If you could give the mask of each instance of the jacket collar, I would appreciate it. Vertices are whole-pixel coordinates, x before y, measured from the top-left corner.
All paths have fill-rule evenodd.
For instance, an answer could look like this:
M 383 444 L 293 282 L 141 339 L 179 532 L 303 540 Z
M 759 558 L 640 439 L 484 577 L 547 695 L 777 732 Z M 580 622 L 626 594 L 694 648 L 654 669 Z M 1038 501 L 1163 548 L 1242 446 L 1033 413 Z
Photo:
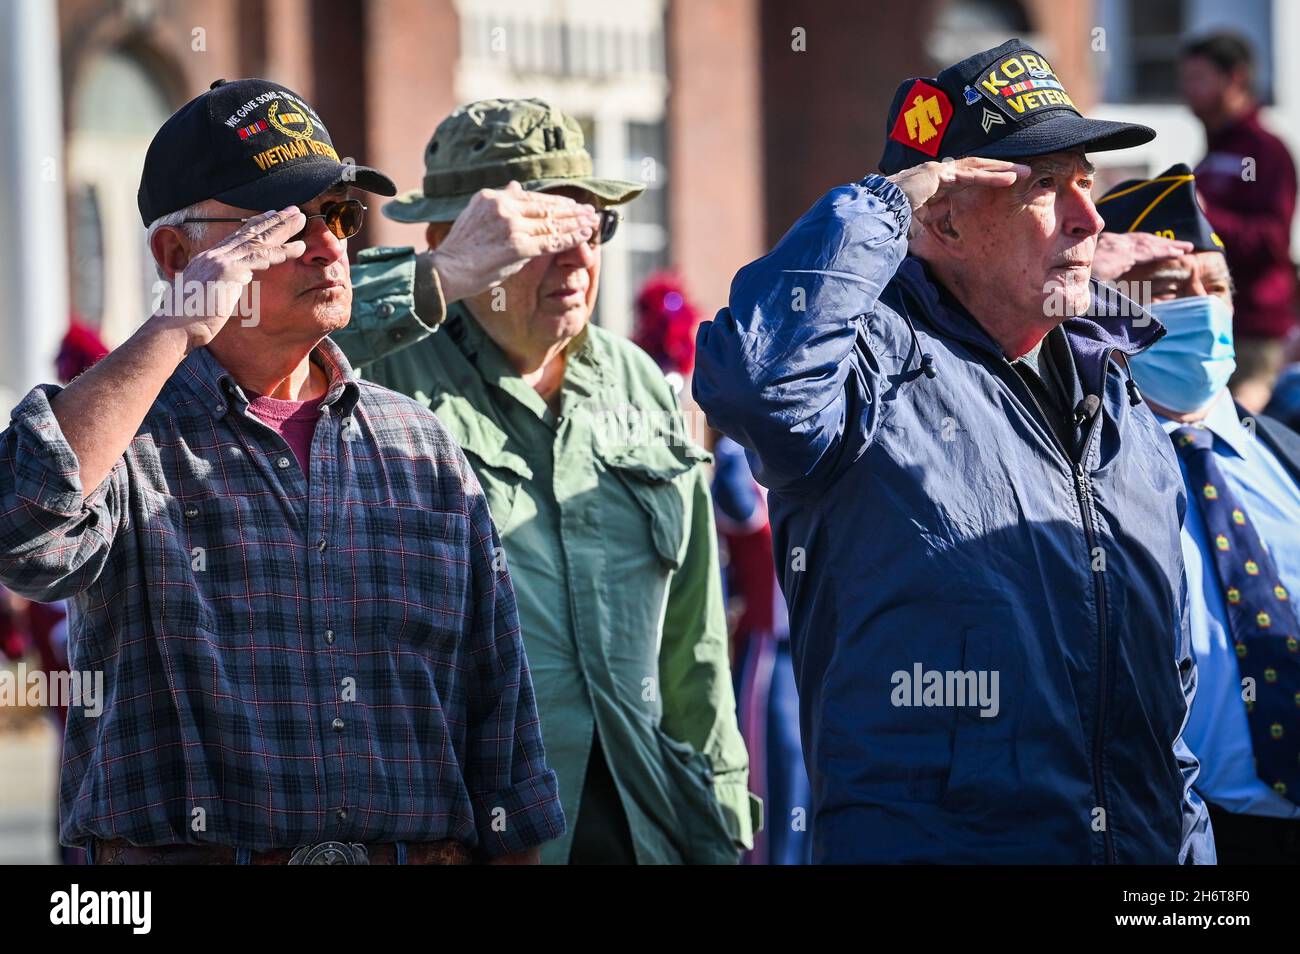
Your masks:
M 1165 329 L 1153 316 L 1135 303 L 1092 280 L 1093 303 L 1088 316 L 1067 318 L 1061 323 L 1078 366 L 1083 384 L 1088 393 L 1103 394 L 1105 366 L 1111 352 L 1117 350 L 1129 356 L 1144 350 L 1165 335 Z M 941 334 L 971 344 L 995 360 L 1006 357 L 1000 346 L 957 299 L 941 287 L 922 259 L 908 255 L 895 275 L 905 290 L 922 303 L 919 317 Z
M 443 331 L 472 364 L 485 382 L 508 394 L 545 420 L 549 412 L 545 402 L 508 362 L 505 355 L 462 304 L 456 303 L 449 308 Z M 597 353 L 595 337 L 588 326 L 569 344 L 562 388 L 561 413 L 567 415 L 575 404 L 599 393 L 606 382 L 607 372 Z

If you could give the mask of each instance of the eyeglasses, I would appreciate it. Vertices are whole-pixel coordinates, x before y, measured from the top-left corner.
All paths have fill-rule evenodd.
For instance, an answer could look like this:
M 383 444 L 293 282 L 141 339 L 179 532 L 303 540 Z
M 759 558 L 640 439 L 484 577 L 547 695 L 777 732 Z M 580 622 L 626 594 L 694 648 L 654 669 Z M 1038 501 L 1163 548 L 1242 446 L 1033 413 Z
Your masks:
M 357 234 L 361 229 L 367 207 L 355 198 L 340 201 L 323 203 L 320 212 L 307 216 L 307 226 L 286 241 L 290 242 L 300 240 L 304 237 L 312 219 L 318 217 L 323 218 L 329 231 L 339 239 L 345 239 Z M 181 221 L 188 223 L 223 222 L 245 223 L 250 221 L 251 217 L 238 218 L 232 217 L 187 217 Z
M 622 220 L 622 214 L 619 210 L 606 208 L 597 210 L 600 222 L 597 230 L 587 242 L 593 247 L 604 244 L 611 240 Z

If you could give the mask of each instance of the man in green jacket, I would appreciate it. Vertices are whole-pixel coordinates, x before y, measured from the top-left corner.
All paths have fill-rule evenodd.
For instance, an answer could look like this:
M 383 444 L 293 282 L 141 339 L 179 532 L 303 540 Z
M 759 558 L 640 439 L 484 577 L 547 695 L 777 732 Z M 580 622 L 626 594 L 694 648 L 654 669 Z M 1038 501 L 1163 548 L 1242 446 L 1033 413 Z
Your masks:
M 544 863 L 734 863 L 758 824 L 759 804 L 748 792 L 748 758 L 736 721 L 713 516 L 705 468 L 710 456 L 688 440 L 675 396 L 653 361 L 634 345 L 589 323 L 598 288 L 601 242 L 611 238 L 618 221 L 612 207 L 639 195 L 642 184 L 595 178 L 578 122 L 540 100 L 484 100 L 456 111 L 439 125 L 426 150 L 424 187 L 387 203 L 384 214 L 401 222 L 425 223 L 430 251 L 376 248 L 361 253 L 353 270 L 353 322 L 332 336 L 366 378 L 414 397 L 432 409 L 464 449 L 487 494 L 513 578 L 548 759 L 557 773 L 569 832 L 543 848 Z

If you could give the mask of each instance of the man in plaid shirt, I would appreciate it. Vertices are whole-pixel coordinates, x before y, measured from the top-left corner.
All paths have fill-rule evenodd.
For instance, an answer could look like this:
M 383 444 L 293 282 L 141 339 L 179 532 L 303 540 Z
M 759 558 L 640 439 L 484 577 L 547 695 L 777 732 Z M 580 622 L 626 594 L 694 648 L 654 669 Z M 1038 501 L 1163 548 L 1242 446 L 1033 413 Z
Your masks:
M 393 195 L 393 183 L 375 170 L 340 162 L 317 114 L 294 93 L 260 79 L 218 84 L 177 112 L 157 133 L 146 160 L 139 199 L 152 253 L 172 295 L 126 343 L 65 388 L 38 386 L 19 404 L 0 440 L 0 581 L 33 600 L 72 600 L 71 668 L 104 674 L 103 714 L 93 719 L 74 706 L 68 719 L 60 791 L 61 841 L 88 847 L 95 862 L 310 863 L 536 861 L 539 845 L 565 831 L 555 776 L 546 763 L 511 584 L 481 488 L 462 453 L 435 417 L 417 402 L 355 377 L 342 353 L 325 335 L 348 323 L 352 302 L 345 240 L 360 227 L 362 209 L 351 189 Z M 554 236 L 556 213 L 577 204 L 556 198 L 540 220 Z

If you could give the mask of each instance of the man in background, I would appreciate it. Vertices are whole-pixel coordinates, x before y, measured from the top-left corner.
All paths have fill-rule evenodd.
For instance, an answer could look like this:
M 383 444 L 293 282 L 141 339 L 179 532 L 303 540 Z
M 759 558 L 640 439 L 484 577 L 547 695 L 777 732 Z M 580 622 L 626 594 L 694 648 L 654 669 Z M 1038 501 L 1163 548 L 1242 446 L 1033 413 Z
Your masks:
M 1195 40 L 1185 47 L 1179 75 L 1184 99 L 1206 130 L 1207 154 L 1195 170 L 1198 190 L 1210 223 L 1226 245 L 1227 264 L 1237 284 L 1234 323 L 1237 370 L 1228 386 L 1238 401 L 1252 414 L 1263 410 L 1284 363 L 1287 341 L 1296 329 L 1296 278 L 1290 254 L 1290 239 L 1297 194 L 1297 178 L 1293 159 L 1283 142 L 1261 124 L 1254 86 L 1254 57 L 1250 45 L 1241 37 L 1224 31 Z M 1155 231 L 1144 222 L 1142 231 Z

